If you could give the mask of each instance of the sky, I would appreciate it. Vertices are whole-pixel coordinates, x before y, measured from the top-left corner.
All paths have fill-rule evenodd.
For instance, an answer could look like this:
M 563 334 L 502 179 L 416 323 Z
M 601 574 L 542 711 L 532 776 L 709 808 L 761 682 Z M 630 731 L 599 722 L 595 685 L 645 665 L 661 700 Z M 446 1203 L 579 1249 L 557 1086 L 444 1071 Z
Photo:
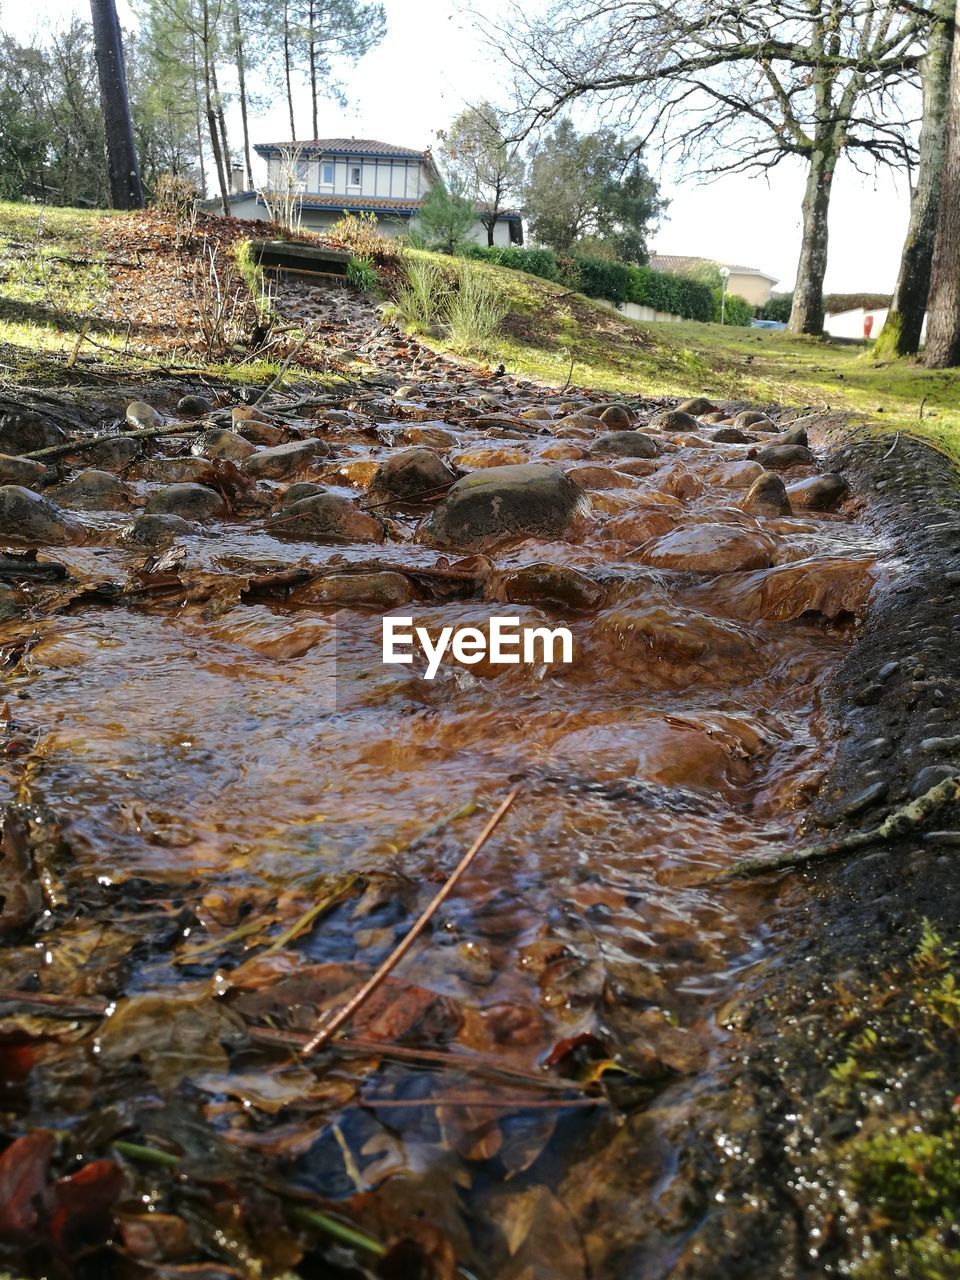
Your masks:
M 436 144 L 436 136 L 466 104 L 483 99 L 508 101 L 509 71 L 473 26 L 464 6 L 453 0 L 384 0 L 389 30 L 382 44 L 345 73 L 348 106 L 344 109 L 329 100 L 320 103 L 319 135 L 368 137 L 420 149 Z M 781 166 L 768 177 L 731 176 L 707 185 L 693 183 L 673 169 L 654 171 L 670 207 L 649 242 L 660 253 L 698 255 L 757 268 L 778 278 L 778 290 L 792 288 L 799 250 L 803 168 L 798 162 Z M 906 178 L 886 171 L 866 178 L 845 165 L 838 169 L 831 205 L 827 291 L 892 291 L 910 209 Z M 89 16 L 88 0 L 0 0 L 0 25 L 25 41 L 42 23 L 68 21 L 73 13 Z M 279 93 L 275 106 L 252 119 L 252 141 L 285 141 L 289 132 L 285 101 Z M 300 137 L 310 133 L 309 94 L 304 87 L 294 97 Z M 122 24 L 135 26 L 135 0 L 117 0 Z M 231 141 L 240 144 L 239 112 L 234 106 L 227 117 Z M 494 18 L 506 0 L 485 0 L 484 12 Z M 279 66 L 269 80 L 280 86 L 283 78 Z

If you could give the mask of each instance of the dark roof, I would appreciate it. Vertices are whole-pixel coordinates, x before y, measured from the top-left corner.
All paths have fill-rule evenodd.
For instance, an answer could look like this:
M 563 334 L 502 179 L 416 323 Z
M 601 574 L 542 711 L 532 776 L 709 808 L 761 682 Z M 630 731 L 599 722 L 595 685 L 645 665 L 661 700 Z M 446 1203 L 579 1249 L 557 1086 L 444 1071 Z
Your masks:
M 293 142 L 289 141 L 258 144 L 253 148 L 261 155 L 287 149 L 332 155 L 390 157 L 423 159 L 429 156 L 429 151 L 413 149 L 371 139 L 353 138 L 326 138 Z

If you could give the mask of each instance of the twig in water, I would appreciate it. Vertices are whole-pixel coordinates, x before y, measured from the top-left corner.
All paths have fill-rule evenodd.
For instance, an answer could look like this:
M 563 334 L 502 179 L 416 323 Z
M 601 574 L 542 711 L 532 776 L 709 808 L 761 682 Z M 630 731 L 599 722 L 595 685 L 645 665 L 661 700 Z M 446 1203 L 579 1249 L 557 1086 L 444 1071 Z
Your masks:
M 290 352 L 280 367 L 276 375 L 267 386 L 251 403 L 251 407 L 254 407 L 262 402 L 281 381 L 292 361 L 299 353 L 310 339 L 316 336 L 307 330 L 301 340 Z
M 742 860 L 712 879 L 711 883 L 750 878 L 772 872 L 800 867 L 809 863 L 839 856 L 870 845 L 904 836 L 946 805 L 960 800 L 960 775 L 954 775 L 938 783 L 918 798 L 894 811 L 878 826 L 864 832 L 853 833 L 825 843 L 782 852 L 759 858 Z
M 447 880 L 400 943 L 378 968 L 368 981 L 362 986 L 329 1022 L 319 1027 L 302 1049 L 302 1056 L 308 1056 L 327 1044 L 337 1031 L 353 1018 L 411 948 L 437 910 L 450 895 L 456 885 L 514 802 L 520 790 L 520 785 L 514 787 L 497 809 Z

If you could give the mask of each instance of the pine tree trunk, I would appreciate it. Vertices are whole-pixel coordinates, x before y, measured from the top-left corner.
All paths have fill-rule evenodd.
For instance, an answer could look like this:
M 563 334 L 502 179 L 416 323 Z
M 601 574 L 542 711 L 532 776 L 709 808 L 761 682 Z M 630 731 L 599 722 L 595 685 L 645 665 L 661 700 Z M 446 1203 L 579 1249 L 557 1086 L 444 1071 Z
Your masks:
M 318 136 L 318 99 L 317 76 L 315 10 L 315 0 L 310 0 L 309 7 L 309 59 L 312 113 L 312 135 L 315 140 Z
M 290 37 L 288 4 L 284 0 L 283 11 L 283 42 L 285 77 L 291 136 L 291 141 L 296 141 L 296 136 L 291 76 L 291 60 Z
M 107 145 L 111 199 L 114 207 L 120 209 L 144 208 L 144 199 L 130 113 L 120 27 L 114 0 L 91 0 L 91 8 L 97 66 Z
M 812 155 L 802 208 L 803 214 L 802 244 L 792 307 L 788 328 L 792 333 L 818 335 L 823 332 L 823 285 L 827 263 L 829 203 L 837 155 L 832 143 L 826 144 L 819 141 Z
M 235 53 L 239 92 L 239 100 L 242 128 L 246 184 L 249 191 L 253 189 L 253 179 L 248 120 L 248 109 L 246 89 L 246 71 L 243 39 L 238 2 L 234 0 L 233 13 Z
M 954 36 L 952 6 L 941 4 L 935 13 L 923 67 L 923 117 L 916 187 L 912 197 L 909 223 L 896 286 L 887 319 L 874 347 L 874 357 L 889 358 L 915 354 L 919 348 L 930 283 L 945 149 L 945 132 L 952 49 Z
M 223 214 L 229 216 L 230 209 L 229 188 L 225 172 L 224 159 L 221 147 L 219 128 L 212 90 L 212 55 L 209 16 L 209 0 L 202 0 L 202 16 L 203 24 L 202 47 L 204 71 L 205 108 L 212 153 L 217 174 Z
M 928 325 L 925 358 L 926 366 L 933 368 L 956 367 L 960 362 L 960 39 L 955 39 L 952 55 L 944 162 L 928 306 Z M 957 0 L 957 20 L 960 21 L 960 0 Z
M 227 201 L 224 210 L 225 216 L 229 216 L 230 210 L 229 194 L 232 188 L 232 163 L 225 121 L 224 110 L 217 77 L 215 60 L 211 59 L 211 81 L 224 168 L 227 184 Z
M 206 198 L 207 190 L 206 169 L 203 150 L 202 110 L 201 103 L 195 34 L 191 33 L 191 39 L 195 109 L 195 124 L 197 139 L 201 195 Z

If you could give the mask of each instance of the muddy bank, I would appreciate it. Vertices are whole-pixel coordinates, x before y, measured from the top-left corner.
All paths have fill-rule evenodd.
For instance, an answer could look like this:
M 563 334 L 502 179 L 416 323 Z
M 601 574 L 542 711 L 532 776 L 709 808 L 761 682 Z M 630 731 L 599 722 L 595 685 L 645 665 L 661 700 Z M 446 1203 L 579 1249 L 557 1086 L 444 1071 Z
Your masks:
M 765 966 L 724 1014 L 737 1042 L 724 1114 L 689 1154 L 706 1208 L 700 1227 L 669 1268 L 671 1277 L 757 1276 L 951 1277 L 960 1274 L 960 1243 L 954 1223 L 960 1161 L 958 1126 L 960 896 L 957 891 L 960 814 L 955 805 L 942 808 L 907 838 L 874 846 L 811 869 L 777 875 L 786 911 L 775 964 Z M 828 430 L 829 461 L 865 500 L 860 518 L 887 537 L 902 571 L 875 596 L 857 640 L 833 672 L 824 690 L 824 712 L 840 743 L 830 775 L 810 815 L 807 833 L 816 838 L 874 827 L 881 816 L 957 772 L 960 759 L 960 654 L 956 642 L 960 572 L 960 483 L 953 463 L 921 442 Z

